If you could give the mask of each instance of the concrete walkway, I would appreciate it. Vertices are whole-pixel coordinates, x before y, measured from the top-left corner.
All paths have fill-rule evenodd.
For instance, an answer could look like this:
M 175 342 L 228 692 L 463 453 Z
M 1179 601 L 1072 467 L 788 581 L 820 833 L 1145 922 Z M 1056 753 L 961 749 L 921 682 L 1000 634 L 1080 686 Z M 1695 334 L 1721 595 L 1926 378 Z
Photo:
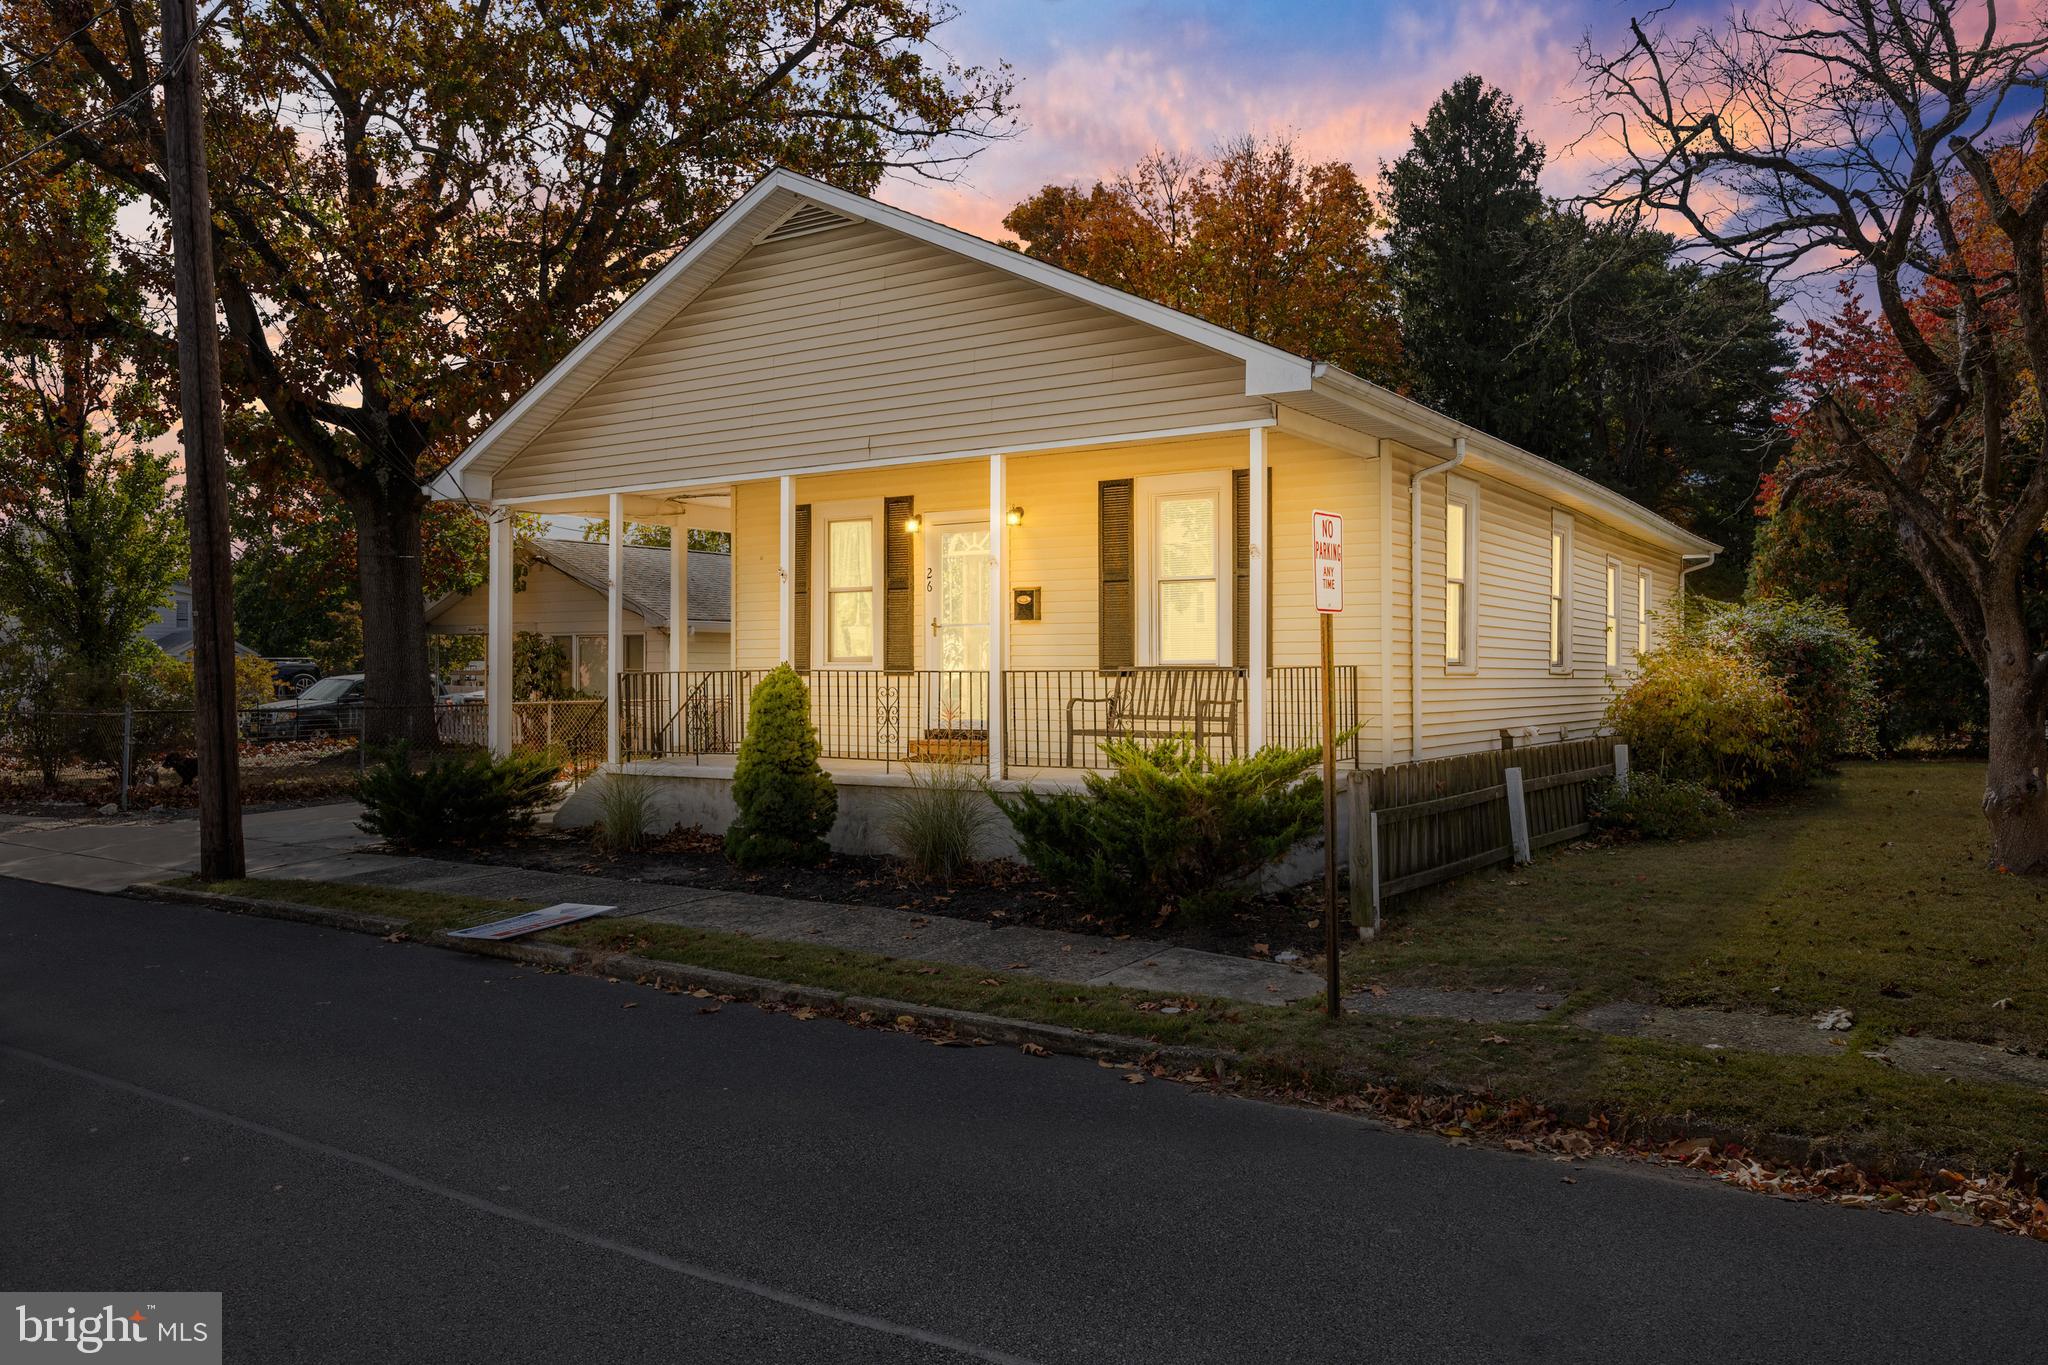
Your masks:
M 113 891 L 132 884 L 197 871 L 198 824 L 194 815 L 140 814 L 110 817 L 86 816 L 0 816 L 0 875 L 88 890 Z M 299 875 L 287 869 L 363 846 L 369 840 L 355 825 L 361 809 L 354 801 L 248 813 L 243 822 L 247 866 L 252 875 Z

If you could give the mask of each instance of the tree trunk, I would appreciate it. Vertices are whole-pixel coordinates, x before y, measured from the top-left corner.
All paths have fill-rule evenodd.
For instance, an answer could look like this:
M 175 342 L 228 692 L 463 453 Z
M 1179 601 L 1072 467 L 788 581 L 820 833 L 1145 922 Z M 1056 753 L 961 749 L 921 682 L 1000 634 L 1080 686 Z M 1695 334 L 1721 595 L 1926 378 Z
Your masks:
M 349 499 L 357 531 L 364 667 L 366 681 L 363 732 L 366 743 L 376 744 L 408 739 L 424 744 L 434 740 L 433 693 L 429 674 L 421 551 L 422 503 L 414 488 L 374 485 Z
M 2034 681 L 2031 652 L 2023 625 L 2016 621 L 1991 632 L 1987 677 L 1989 697 L 1989 753 L 1984 808 L 1991 831 L 1990 860 L 1993 867 L 2020 874 L 2048 874 L 2048 732 L 2041 691 Z

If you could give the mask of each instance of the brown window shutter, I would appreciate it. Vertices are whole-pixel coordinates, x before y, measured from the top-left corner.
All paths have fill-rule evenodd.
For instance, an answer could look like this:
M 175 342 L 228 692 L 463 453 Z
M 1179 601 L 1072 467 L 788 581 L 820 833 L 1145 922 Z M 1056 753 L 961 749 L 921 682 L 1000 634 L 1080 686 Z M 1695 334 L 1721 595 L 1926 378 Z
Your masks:
M 794 524 L 791 557 L 793 615 L 792 630 L 792 665 L 799 672 L 809 672 L 811 665 L 812 616 L 811 605 L 811 505 L 799 504 L 794 509 Z
M 1101 481 L 1098 486 L 1099 536 L 1099 666 L 1106 671 L 1135 667 L 1134 488 L 1132 479 Z
M 913 596 L 913 536 L 903 527 L 914 510 L 914 498 L 909 496 L 885 498 L 884 512 L 883 669 L 890 672 L 911 672 L 914 667 L 915 615 Z
M 1230 662 L 1241 669 L 1249 664 L 1250 574 L 1250 526 L 1249 469 L 1232 470 L 1231 483 L 1232 499 L 1233 590 L 1232 656 Z

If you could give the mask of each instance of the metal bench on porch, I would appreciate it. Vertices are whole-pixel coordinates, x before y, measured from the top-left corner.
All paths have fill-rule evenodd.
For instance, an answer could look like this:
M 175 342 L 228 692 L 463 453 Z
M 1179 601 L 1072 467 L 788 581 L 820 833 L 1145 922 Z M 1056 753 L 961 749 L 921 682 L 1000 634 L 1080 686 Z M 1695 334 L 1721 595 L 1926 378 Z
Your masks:
M 1243 705 L 1244 676 L 1238 669 L 1227 667 L 1158 667 L 1102 675 L 1103 696 L 1075 696 L 1067 702 L 1066 767 L 1074 767 L 1077 739 L 1161 739 L 1187 735 L 1200 748 L 1219 740 L 1231 758 L 1238 757 L 1239 720 Z

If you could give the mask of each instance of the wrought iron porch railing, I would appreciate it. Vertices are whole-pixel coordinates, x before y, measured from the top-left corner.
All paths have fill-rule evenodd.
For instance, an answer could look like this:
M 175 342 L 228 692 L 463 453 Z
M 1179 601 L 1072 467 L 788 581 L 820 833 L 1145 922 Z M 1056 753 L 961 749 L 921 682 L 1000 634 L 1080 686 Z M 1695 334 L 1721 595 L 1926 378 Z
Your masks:
M 1245 753 L 1248 697 L 1243 670 L 1228 668 L 1149 668 L 1123 671 L 1012 669 L 1003 673 L 1006 764 L 1012 768 L 1105 768 L 1102 746 L 1107 739 L 1186 736 L 1220 759 Z M 896 763 L 948 760 L 986 767 L 990 680 L 984 672 L 928 670 L 909 672 L 818 669 L 803 675 L 811 694 L 811 711 L 823 757 Z M 623 673 L 621 677 L 622 754 L 629 759 L 736 754 L 746 730 L 751 693 L 767 669 Z M 1266 708 L 1268 743 L 1306 747 L 1320 742 L 1320 679 L 1317 667 L 1298 666 L 1270 670 Z M 1337 669 L 1336 694 L 1340 762 L 1359 767 L 1364 753 L 1359 669 L 1345 664 Z

